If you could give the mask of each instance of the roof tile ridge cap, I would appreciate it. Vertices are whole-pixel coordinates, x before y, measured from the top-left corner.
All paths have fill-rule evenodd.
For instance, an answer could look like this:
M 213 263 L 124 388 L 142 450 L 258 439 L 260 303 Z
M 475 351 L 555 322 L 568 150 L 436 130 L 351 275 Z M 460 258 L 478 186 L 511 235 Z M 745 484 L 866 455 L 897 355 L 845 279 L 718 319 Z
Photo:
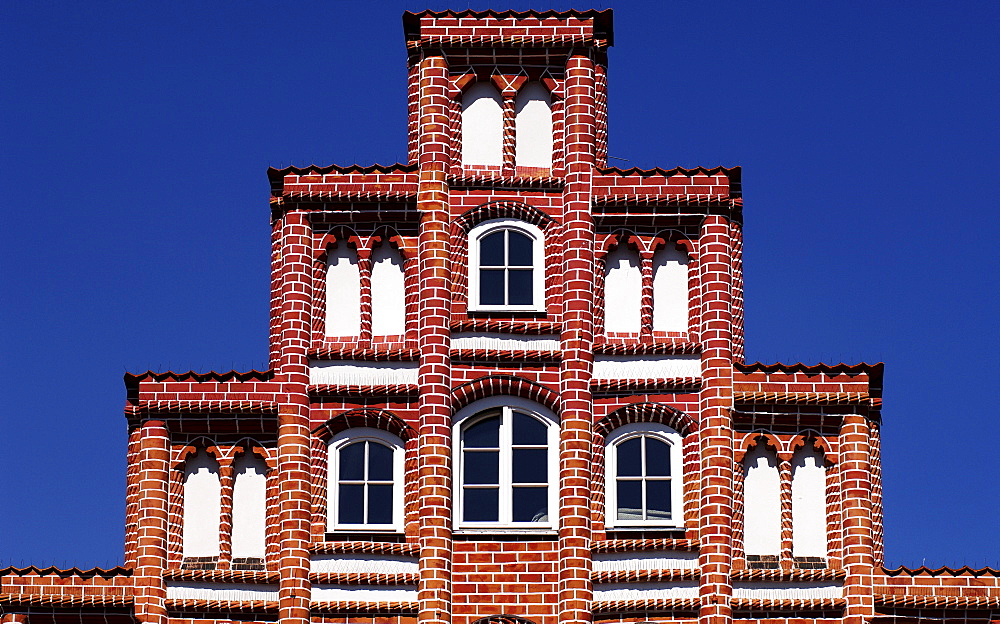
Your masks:
M 674 175 L 681 173 L 688 176 L 700 173 L 708 175 L 714 175 L 722 172 L 728 175 L 735 173 L 741 173 L 741 165 L 730 167 L 719 165 L 714 167 L 697 166 L 692 168 L 688 168 L 681 166 L 676 166 L 667 170 L 658 166 L 647 169 L 636 166 L 630 168 L 610 167 L 598 167 L 596 171 L 600 174 L 615 174 L 626 176 L 639 174 L 650 175 Z
M 85 576 L 102 575 L 131 575 L 134 569 L 124 566 L 117 566 L 110 568 L 104 568 L 98 567 L 83 569 L 77 567 L 67 568 L 61 568 L 54 566 L 40 567 L 32 564 L 24 567 L 8 566 L 4 568 L 0 568 L 0 576 L 12 574 L 20 576 L 26 575 L 34 573 L 40 576 L 57 575 Z
M 437 18 L 452 16 L 456 18 L 469 17 L 481 18 L 486 17 L 492 17 L 496 19 L 503 19 L 507 17 L 514 17 L 518 19 L 529 17 L 587 17 L 605 14 L 612 9 L 586 9 L 582 10 L 574 9 L 568 9 L 560 11 L 554 9 L 538 10 L 529 9 L 525 10 L 507 9 L 503 10 L 489 9 L 477 10 L 469 8 L 464 10 L 445 9 L 438 11 L 430 9 L 425 9 L 418 12 L 404 11 L 404 15 L 408 15 L 416 17 L 432 17 Z
M 375 163 L 371 165 L 362 165 L 358 163 L 343 165 L 334 164 L 324 165 L 310 165 L 302 167 L 291 165 L 282 168 L 268 167 L 268 176 L 287 175 L 291 174 L 300 175 L 322 175 L 333 172 L 340 173 L 371 173 L 377 170 L 387 173 L 397 170 L 406 173 L 418 171 L 418 165 L 414 163 L 395 162 L 387 164 Z

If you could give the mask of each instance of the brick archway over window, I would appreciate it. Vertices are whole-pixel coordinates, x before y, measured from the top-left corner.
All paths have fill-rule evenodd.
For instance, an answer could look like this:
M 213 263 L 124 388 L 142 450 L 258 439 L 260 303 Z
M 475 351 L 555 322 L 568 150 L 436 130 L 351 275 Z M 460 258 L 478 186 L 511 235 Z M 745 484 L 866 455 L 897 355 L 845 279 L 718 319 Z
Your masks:
M 554 219 L 538 209 L 522 202 L 510 201 L 492 201 L 468 210 L 452 222 L 454 227 L 460 232 L 468 233 L 474 226 L 485 221 L 498 218 L 515 219 L 535 225 L 544 231 L 555 223 Z
M 518 616 L 510 615 L 497 615 L 483 618 L 474 621 L 473 624 L 534 624 L 532 621 Z
M 350 428 L 367 427 L 382 430 L 394 434 L 405 442 L 415 437 L 416 431 L 401 419 L 390 412 L 384 410 L 366 409 L 356 409 L 339 414 L 313 430 L 313 434 L 320 439 L 326 441 L 342 431 Z
M 690 416 L 668 405 L 661 403 L 646 402 L 627 405 L 614 411 L 597 422 L 594 427 L 595 434 L 606 437 L 609 433 L 622 426 L 627 424 L 647 422 L 664 424 L 684 436 L 697 431 L 697 424 Z
M 546 387 L 526 379 L 511 375 L 489 375 L 458 385 L 452 392 L 454 398 L 453 409 L 456 412 L 472 402 L 483 398 L 500 395 L 511 395 L 537 402 L 549 409 L 554 413 L 558 414 L 559 397 L 557 393 Z

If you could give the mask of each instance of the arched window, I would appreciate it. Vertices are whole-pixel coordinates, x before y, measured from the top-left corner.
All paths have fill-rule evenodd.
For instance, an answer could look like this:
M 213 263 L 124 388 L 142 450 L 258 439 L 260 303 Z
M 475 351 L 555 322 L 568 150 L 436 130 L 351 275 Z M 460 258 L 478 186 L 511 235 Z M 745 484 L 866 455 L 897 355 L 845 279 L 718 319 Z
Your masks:
M 792 556 L 797 557 L 827 557 L 826 473 L 823 452 L 808 444 L 796 452 L 792 461 Z
M 329 445 L 329 511 L 328 530 L 403 531 L 403 443 L 398 437 L 378 429 L 366 428 L 350 428 L 333 437 Z
M 521 311 L 544 312 L 544 249 L 542 232 L 538 227 L 521 221 L 505 219 L 486 221 L 469 231 L 469 311 Z
M 552 169 L 553 136 L 550 94 L 544 86 L 536 81 L 524 85 L 519 91 L 515 101 L 515 165 L 519 167 L 543 168 Z
M 347 337 L 360 335 L 361 325 L 361 308 L 360 303 L 361 281 L 357 253 L 344 242 L 340 241 L 328 254 L 326 278 L 326 315 L 325 332 L 326 336 Z
M 184 465 L 182 557 L 218 557 L 220 553 L 221 490 L 219 466 L 215 458 L 202 448 L 197 453 L 188 457 Z
M 657 423 L 633 423 L 616 429 L 608 435 L 605 451 L 606 499 L 605 525 L 609 527 L 648 526 L 679 526 L 683 525 L 682 468 L 682 438 L 675 430 Z
M 503 125 L 502 102 L 500 94 L 492 84 L 485 82 L 480 82 L 471 86 L 462 96 L 462 165 L 482 165 L 503 166 Z
M 776 454 L 762 441 L 746 453 L 743 460 L 744 480 L 744 550 L 746 555 L 780 556 L 781 544 L 781 509 L 780 476 Z
M 233 464 L 232 543 L 232 558 L 263 558 L 265 554 L 266 496 L 266 483 L 268 468 L 263 459 L 249 452 L 237 458 Z
M 553 417 L 539 405 L 514 397 L 493 397 L 476 402 L 456 414 L 455 434 L 457 454 L 455 469 L 457 489 L 456 524 L 459 528 L 500 527 L 548 529 L 554 528 L 557 515 L 558 441 L 558 427 Z
M 604 289 L 605 317 L 605 331 L 639 333 L 641 328 L 642 280 L 639 254 L 624 245 L 620 245 L 605 256 L 605 285 Z
M 405 308 L 404 261 L 399 251 L 386 242 L 372 251 L 371 258 L 372 332 L 374 336 L 402 335 L 405 331 Z
M 688 257 L 685 252 L 677 249 L 675 245 L 669 243 L 665 248 L 658 250 L 653 256 L 653 331 L 680 332 L 687 332 L 689 320 Z

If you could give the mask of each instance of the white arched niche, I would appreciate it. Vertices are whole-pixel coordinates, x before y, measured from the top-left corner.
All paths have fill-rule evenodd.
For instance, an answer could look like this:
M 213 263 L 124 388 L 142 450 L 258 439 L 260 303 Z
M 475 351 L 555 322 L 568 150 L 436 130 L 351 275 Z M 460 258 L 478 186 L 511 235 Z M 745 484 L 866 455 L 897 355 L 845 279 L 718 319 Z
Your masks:
M 481 82 L 472 85 L 462 96 L 462 165 L 490 165 L 501 166 L 503 162 L 503 120 L 501 96 L 497 89 L 489 83 Z
M 389 244 L 385 243 L 372 251 L 371 258 L 372 263 L 371 278 L 372 308 L 372 333 L 376 336 L 399 335 L 405 332 L 405 308 L 404 261 L 400 252 Z
M 266 476 L 268 468 L 264 460 L 253 454 L 249 453 L 238 458 L 233 465 L 234 482 L 233 487 L 232 530 L 232 558 L 263 558 L 265 554 L 266 498 Z
M 642 281 L 639 254 L 625 245 L 620 245 L 614 250 L 608 253 L 605 259 L 604 301 L 605 305 L 605 331 L 638 333 L 641 328 L 641 315 Z
M 744 476 L 744 550 L 747 555 L 779 555 L 781 547 L 781 522 L 780 477 L 776 455 L 767 449 L 765 443 L 760 443 L 746 453 L 743 462 Z
M 521 167 L 552 168 L 553 132 L 551 108 L 551 97 L 548 91 L 540 82 L 529 82 L 522 87 L 515 100 L 515 165 Z
M 792 465 L 792 553 L 794 557 L 827 557 L 826 474 L 823 452 L 808 445 L 794 454 Z
M 186 459 L 184 471 L 182 551 L 184 557 L 218 557 L 220 552 L 221 487 L 217 460 L 203 449 Z
M 344 242 L 339 242 L 335 248 L 329 250 L 327 262 L 326 279 L 326 313 L 325 332 L 327 336 L 356 336 L 360 334 L 361 323 L 360 306 L 360 297 L 361 281 L 357 253 Z
M 690 257 L 671 243 L 664 248 L 657 251 L 653 258 L 653 331 L 688 332 L 689 314 L 688 266 Z

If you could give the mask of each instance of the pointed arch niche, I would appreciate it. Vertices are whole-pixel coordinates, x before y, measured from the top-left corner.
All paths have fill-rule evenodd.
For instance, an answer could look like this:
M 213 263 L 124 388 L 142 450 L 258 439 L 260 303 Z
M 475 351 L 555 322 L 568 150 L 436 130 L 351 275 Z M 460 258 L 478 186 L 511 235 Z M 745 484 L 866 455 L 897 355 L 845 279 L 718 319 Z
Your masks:
M 540 82 L 529 82 L 520 89 L 515 100 L 515 166 L 522 167 L 551 169 L 553 148 L 553 128 L 551 106 L 551 94 Z
M 690 259 L 687 253 L 675 244 L 669 243 L 654 253 L 653 260 L 653 331 L 676 332 L 687 332 L 689 323 L 689 298 L 688 267 Z
M 638 253 L 625 244 L 620 244 L 605 256 L 604 298 L 605 306 L 605 333 L 619 332 L 639 333 L 641 329 L 642 285 L 641 260 Z
M 404 258 L 400 251 L 386 241 L 371 251 L 371 289 L 372 305 L 371 311 L 372 335 L 377 336 L 403 335 L 405 331 L 405 311 Z
M 780 475 L 777 455 L 774 449 L 769 448 L 765 441 L 761 440 L 752 448 L 747 451 L 742 461 L 744 476 L 744 550 L 747 556 L 779 556 L 781 549 L 781 496 Z
M 188 456 L 184 464 L 183 497 L 183 515 L 182 552 L 184 558 L 199 557 L 219 557 L 220 551 L 221 488 L 219 462 L 204 449 L 198 449 L 195 454 Z
M 792 458 L 791 500 L 792 518 L 792 557 L 827 557 L 827 514 L 826 495 L 827 483 L 824 451 L 812 444 L 806 444 L 795 452 Z
M 325 332 L 326 336 L 347 337 L 359 336 L 361 332 L 361 275 L 357 252 L 344 241 L 340 241 L 328 251 L 326 266 L 326 307 Z
M 462 165 L 486 165 L 499 167 L 503 165 L 503 122 L 502 99 L 498 90 L 488 82 L 477 82 L 468 88 L 462 96 L 461 130 L 462 156 Z
M 253 558 L 264 559 L 265 553 L 267 483 L 267 473 L 269 469 L 265 461 L 254 453 L 248 452 L 236 458 L 233 464 L 233 477 L 232 528 L 231 541 L 233 558 Z

